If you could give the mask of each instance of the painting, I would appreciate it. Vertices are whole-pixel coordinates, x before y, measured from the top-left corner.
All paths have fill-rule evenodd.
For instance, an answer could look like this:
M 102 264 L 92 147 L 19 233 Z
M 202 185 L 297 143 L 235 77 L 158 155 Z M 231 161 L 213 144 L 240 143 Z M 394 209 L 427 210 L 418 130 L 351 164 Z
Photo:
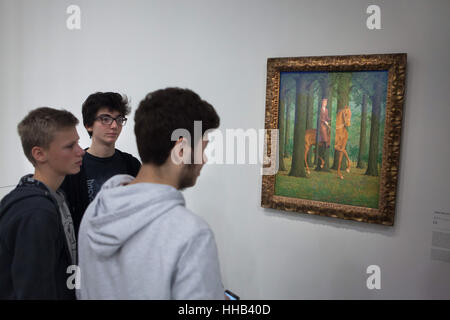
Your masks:
M 266 144 L 266 152 L 269 157 L 276 155 L 278 170 L 275 175 L 263 175 L 261 207 L 381 224 L 392 226 L 394 222 L 400 154 L 400 147 L 406 72 L 406 53 L 389 54 L 282 58 L 269 58 L 267 65 L 267 81 L 265 131 L 278 129 L 278 144 Z

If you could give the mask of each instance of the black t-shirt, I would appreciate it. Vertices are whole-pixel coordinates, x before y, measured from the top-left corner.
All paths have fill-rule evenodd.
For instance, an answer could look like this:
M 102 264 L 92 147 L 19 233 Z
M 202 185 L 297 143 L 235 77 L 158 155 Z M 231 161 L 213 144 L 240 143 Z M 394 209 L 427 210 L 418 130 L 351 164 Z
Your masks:
M 76 235 L 78 235 L 79 227 L 84 213 L 89 204 L 94 198 L 103 185 L 108 179 L 117 174 L 127 174 L 136 177 L 141 166 L 139 160 L 129 154 L 116 149 L 114 156 L 107 158 L 98 158 L 86 152 L 83 158 L 83 163 L 80 172 L 74 175 L 67 175 L 60 188 L 65 192 L 66 199 L 71 212 Z
M 91 202 L 95 197 L 100 190 L 103 184 L 110 178 L 115 175 L 120 174 L 129 174 L 127 171 L 127 167 L 125 159 L 119 155 L 118 151 L 116 150 L 113 156 L 106 158 L 100 158 L 92 155 L 86 152 L 83 158 L 84 166 L 87 179 L 87 183 L 89 202 Z

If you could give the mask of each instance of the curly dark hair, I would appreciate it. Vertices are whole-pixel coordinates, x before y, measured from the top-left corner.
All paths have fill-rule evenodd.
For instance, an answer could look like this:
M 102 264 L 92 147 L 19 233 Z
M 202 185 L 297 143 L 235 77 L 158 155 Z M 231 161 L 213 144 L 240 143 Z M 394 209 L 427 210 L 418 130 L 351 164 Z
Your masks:
M 171 141 L 172 133 L 177 129 L 186 129 L 194 138 L 194 121 L 202 121 L 202 136 L 208 130 L 218 128 L 221 120 L 212 105 L 200 98 L 198 94 L 189 89 L 173 88 L 166 88 L 149 93 L 140 103 L 134 118 L 135 124 L 134 128 L 139 154 L 143 163 L 149 163 L 160 166 L 167 160 L 176 141 Z M 196 142 L 191 139 L 191 147 Z
M 124 117 L 129 114 L 131 110 L 128 99 L 126 95 L 122 95 L 118 93 L 112 92 L 97 92 L 88 96 L 82 106 L 82 110 L 83 122 L 84 126 L 92 126 L 95 121 L 96 116 L 99 109 L 103 108 L 107 108 L 111 111 L 117 111 Z M 89 136 L 92 137 L 92 132 L 88 131 Z

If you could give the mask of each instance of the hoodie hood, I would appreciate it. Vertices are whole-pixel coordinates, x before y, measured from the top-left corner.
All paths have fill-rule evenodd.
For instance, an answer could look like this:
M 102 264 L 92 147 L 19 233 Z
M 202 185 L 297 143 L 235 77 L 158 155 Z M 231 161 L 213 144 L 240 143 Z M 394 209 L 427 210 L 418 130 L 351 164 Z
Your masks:
M 116 253 L 126 241 L 143 228 L 147 226 L 160 216 L 164 214 L 176 206 L 185 206 L 185 201 L 182 193 L 173 187 L 168 185 L 149 183 L 143 183 L 126 185 L 135 178 L 128 175 L 116 175 L 104 183 L 100 191 L 87 209 L 83 219 L 82 224 L 87 223 L 91 225 L 87 234 L 88 242 L 91 248 L 100 255 L 105 256 L 110 256 Z
M 51 195 L 48 188 L 41 182 L 32 178 L 33 174 L 29 174 L 22 177 L 19 182 L 15 189 L 10 192 L 1 200 L 0 205 L 0 218 L 15 204 L 27 198 L 34 197 L 43 197 L 48 199 L 54 203 L 56 207 L 58 205 Z

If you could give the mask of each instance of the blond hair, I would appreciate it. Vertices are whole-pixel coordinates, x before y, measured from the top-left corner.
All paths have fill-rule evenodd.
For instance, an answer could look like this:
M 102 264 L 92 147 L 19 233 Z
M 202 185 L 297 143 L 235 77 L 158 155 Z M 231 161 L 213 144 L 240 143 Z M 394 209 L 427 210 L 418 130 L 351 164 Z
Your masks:
M 47 149 L 53 140 L 55 132 L 64 128 L 73 127 L 77 125 L 79 121 L 73 114 L 65 110 L 59 110 L 47 107 L 40 107 L 29 112 L 27 116 L 18 124 L 18 133 L 20 137 L 23 149 L 25 155 L 34 166 L 36 162 L 32 155 L 32 148 L 36 146 Z

